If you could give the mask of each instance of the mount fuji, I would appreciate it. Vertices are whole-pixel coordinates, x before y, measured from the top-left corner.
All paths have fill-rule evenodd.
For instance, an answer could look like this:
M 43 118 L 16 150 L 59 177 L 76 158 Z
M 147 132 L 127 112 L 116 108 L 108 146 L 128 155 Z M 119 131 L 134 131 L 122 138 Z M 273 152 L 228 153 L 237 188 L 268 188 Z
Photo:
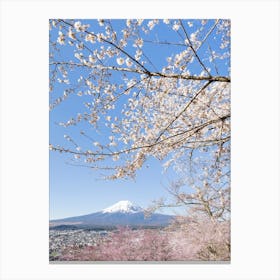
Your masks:
M 149 217 L 145 217 L 143 208 L 127 200 L 123 200 L 116 203 L 100 211 L 85 215 L 72 217 L 50 221 L 50 227 L 53 228 L 61 227 L 88 228 L 104 227 L 127 226 L 131 226 L 135 227 L 142 226 L 154 227 L 161 226 L 167 226 L 172 220 L 174 216 L 155 213 L 151 214 Z
M 125 201 L 120 201 L 117 203 L 109 207 L 102 210 L 102 213 L 114 213 L 118 212 L 125 213 L 133 213 L 142 212 L 143 210 L 141 207 L 130 202 L 131 201 L 123 200 Z

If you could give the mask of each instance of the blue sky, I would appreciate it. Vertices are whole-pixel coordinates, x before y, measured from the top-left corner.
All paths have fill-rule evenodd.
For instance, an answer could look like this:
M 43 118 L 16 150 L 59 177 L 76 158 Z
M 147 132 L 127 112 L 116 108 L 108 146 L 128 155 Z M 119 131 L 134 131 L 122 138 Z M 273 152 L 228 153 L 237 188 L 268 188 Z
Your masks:
M 99 173 L 88 168 L 76 167 L 67 164 L 67 160 L 57 154 L 53 153 L 50 157 L 50 219 L 90 213 L 97 211 L 113 204 L 120 200 L 129 200 L 143 207 L 147 207 L 153 199 L 158 199 L 160 195 L 166 195 L 164 188 L 169 180 L 168 175 L 162 173 L 160 162 L 154 159 L 148 161 L 146 165 L 149 164 L 149 168 L 146 167 L 139 171 L 135 180 L 129 179 L 125 179 L 114 181 L 104 180 L 99 178 Z
M 169 182 L 175 175 L 171 171 L 166 174 L 162 172 L 161 161 L 154 159 L 149 159 L 142 169 L 138 172 L 135 180 L 130 179 L 109 181 L 100 179 L 100 171 L 95 171 L 89 168 L 76 166 L 71 165 L 71 157 L 66 154 L 61 154 L 50 151 L 50 219 L 52 219 L 86 214 L 100 210 L 115 203 L 120 200 L 130 200 L 138 204 L 143 207 L 150 205 L 151 201 L 167 194 L 165 188 Z M 64 134 L 74 135 L 79 138 L 79 142 L 86 144 L 87 139 L 81 137 L 78 131 L 83 130 L 94 132 L 88 125 L 84 124 L 78 127 L 66 128 L 60 127 L 56 123 L 67 120 L 78 113 L 84 111 L 84 107 L 81 101 L 81 97 L 73 95 L 50 112 L 50 143 L 65 145 Z M 165 56 L 175 54 L 183 49 L 180 47 L 161 46 L 160 52 L 151 44 L 146 43 L 143 50 L 153 58 L 153 62 L 159 70 L 166 64 Z M 159 41 L 176 41 L 181 40 L 175 32 L 166 32 L 166 26 L 161 22 L 154 30 L 157 34 Z M 74 60 L 73 51 L 71 47 L 67 46 L 62 48 L 60 53 L 57 57 L 58 60 Z M 82 21 L 84 23 L 88 23 L 92 26 L 88 29 L 96 33 L 101 31 L 96 20 Z M 56 97 L 60 96 L 63 91 L 66 87 L 57 83 L 53 95 L 54 97 L 50 97 L 50 102 Z M 120 30 L 125 23 L 125 20 L 113 20 L 114 30 Z M 193 73 L 199 74 L 201 70 L 199 63 L 194 63 L 190 66 Z M 215 42 L 217 38 L 214 35 L 209 38 L 213 51 L 217 46 Z M 191 20 L 194 26 L 190 27 L 186 24 L 187 31 L 191 33 L 196 30 L 196 21 Z M 226 67 L 222 65 L 218 65 L 219 70 L 221 75 L 226 75 Z M 50 32 L 51 38 L 56 38 L 58 30 L 54 29 Z M 206 24 L 206 30 L 213 25 L 214 21 L 213 19 Z M 201 54 L 207 51 L 206 45 L 199 50 Z M 164 213 L 171 213 L 174 211 L 168 208 Z M 121 107 L 123 101 L 119 101 Z M 106 131 L 104 136 L 108 137 Z

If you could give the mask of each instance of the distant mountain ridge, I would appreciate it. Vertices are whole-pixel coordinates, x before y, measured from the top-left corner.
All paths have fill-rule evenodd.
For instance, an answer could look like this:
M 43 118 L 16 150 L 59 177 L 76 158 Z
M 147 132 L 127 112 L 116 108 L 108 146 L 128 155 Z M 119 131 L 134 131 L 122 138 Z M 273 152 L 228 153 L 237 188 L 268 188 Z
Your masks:
M 66 226 L 81 227 L 96 227 L 127 226 L 166 226 L 172 221 L 173 217 L 172 215 L 168 215 L 155 213 L 151 214 L 149 217 L 145 217 L 143 208 L 127 200 L 123 200 L 98 212 L 95 212 L 90 214 L 60 219 L 50 221 L 50 227 Z

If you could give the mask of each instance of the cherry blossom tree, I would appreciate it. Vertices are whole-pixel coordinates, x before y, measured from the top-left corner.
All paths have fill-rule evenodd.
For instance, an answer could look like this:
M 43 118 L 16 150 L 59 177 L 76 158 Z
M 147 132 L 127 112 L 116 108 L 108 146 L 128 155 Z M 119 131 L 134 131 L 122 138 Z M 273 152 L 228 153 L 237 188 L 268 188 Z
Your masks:
M 188 223 L 181 224 L 176 230 L 164 229 L 160 230 L 156 229 L 143 229 L 133 230 L 129 228 L 121 228 L 111 233 L 106 238 L 94 245 L 87 245 L 83 247 L 75 246 L 69 246 L 64 248 L 61 255 L 59 256 L 59 260 L 66 261 L 210 261 L 225 261 L 229 260 L 229 227 L 224 223 L 210 223 L 204 220 L 189 220 Z
M 171 182 L 167 188 L 171 196 L 171 200 L 160 199 L 152 207 L 185 206 L 191 212 L 199 213 L 215 221 L 229 220 L 230 214 L 230 44 L 230 21 L 223 19 L 209 20 L 159 19 L 149 20 L 136 19 L 118 20 L 77 20 L 55 19 L 49 21 L 50 31 L 49 85 L 50 89 L 50 116 L 61 110 L 67 111 L 67 104 L 76 104 L 76 113 L 71 109 L 71 116 L 66 119 L 56 119 L 56 124 L 66 132 L 60 143 L 50 143 L 50 150 L 68 154 L 76 164 L 101 170 L 107 179 L 115 179 L 134 176 L 149 158 L 153 157 L 162 161 L 164 169 L 172 168 L 178 175 L 178 180 Z

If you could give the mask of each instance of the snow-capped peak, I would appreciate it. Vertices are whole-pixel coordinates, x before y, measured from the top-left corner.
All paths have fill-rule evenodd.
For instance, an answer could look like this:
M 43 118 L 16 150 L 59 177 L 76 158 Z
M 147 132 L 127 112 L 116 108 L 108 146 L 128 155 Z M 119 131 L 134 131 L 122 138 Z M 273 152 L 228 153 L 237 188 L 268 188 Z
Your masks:
M 135 205 L 131 202 L 126 200 L 122 201 L 120 201 L 113 205 L 109 207 L 102 210 L 103 213 L 113 213 L 117 212 L 126 213 L 135 213 L 143 211 L 143 209 L 139 206 Z

